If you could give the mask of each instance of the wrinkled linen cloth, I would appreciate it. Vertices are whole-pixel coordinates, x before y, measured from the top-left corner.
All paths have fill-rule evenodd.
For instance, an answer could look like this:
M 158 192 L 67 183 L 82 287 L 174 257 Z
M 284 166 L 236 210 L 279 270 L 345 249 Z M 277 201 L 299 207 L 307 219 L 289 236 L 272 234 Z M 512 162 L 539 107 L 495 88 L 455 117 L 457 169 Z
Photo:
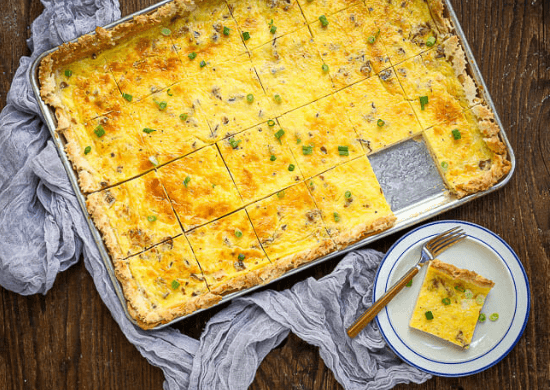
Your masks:
M 0 283 L 5 288 L 24 295 L 47 292 L 52 286 L 58 273 L 73 265 L 82 256 L 102 299 L 128 339 L 150 363 L 162 369 L 165 375 L 164 389 L 246 389 L 253 380 L 258 366 L 269 351 L 279 345 L 291 331 L 307 342 L 318 347 L 323 360 L 346 389 L 388 389 L 399 383 L 426 381 L 430 376 L 402 362 L 386 346 L 375 324 L 371 324 L 353 341 L 346 336 L 345 329 L 370 304 L 372 281 L 383 254 L 370 250 L 366 250 L 348 254 L 331 274 L 319 280 L 310 278 L 285 291 L 265 291 L 234 300 L 232 304 L 209 321 L 200 340 L 193 339 L 172 328 L 150 331 L 144 331 L 134 326 L 125 316 L 52 141 L 43 121 L 29 82 L 29 69 L 33 60 L 44 51 L 119 18 L 120 14 L 118 0 L 41 0 L 45 7 L 43 14 L 32 24 L 32 37 L 27 41 L 33 56 L 22 58 L 7 98 L 7 105 L 0 114 Z

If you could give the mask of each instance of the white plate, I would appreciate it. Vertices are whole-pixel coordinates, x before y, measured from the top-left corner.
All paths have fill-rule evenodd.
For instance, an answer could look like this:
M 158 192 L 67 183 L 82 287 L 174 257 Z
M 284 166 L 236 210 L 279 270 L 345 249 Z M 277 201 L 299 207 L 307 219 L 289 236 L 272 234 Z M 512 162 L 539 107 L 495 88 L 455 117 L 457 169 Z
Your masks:
M 495 286 L 488 295 L 482 312 L 487 314 L 486 322 L 478 323 L 469 349 L 465 350 L 459 347 L 408 326 L 427 266 L 414 278 L 412 287 L 406 287 L 380 312 L 376 318 L 381 333 L 392 350 L 402 359 L 411 365 L 435 375 L 452 377 L 474 374 L 493 366 L 508 354 L 518 341 L 526 325 L 530 309 L 530 297 L 529 284 L 523 266 L 516 255 L 506 242 L 492 232 L 480 226 L 465 221 L 438 221 L 420 227 L 410 232 L 395 243 L 390 249 L 382 261 L 375 279 L 373 298 L 373 302 L 380 297 L 411 267 L 418 261 L 421 245 L 430 238 L 459 224 L 469 237 L 443 253 L 437 258 L 461 268 L 470 269 L 495 282 Z M 494 312 L 498 312 L 500 318 L 494 322 L 489 321 L 488 316 Z

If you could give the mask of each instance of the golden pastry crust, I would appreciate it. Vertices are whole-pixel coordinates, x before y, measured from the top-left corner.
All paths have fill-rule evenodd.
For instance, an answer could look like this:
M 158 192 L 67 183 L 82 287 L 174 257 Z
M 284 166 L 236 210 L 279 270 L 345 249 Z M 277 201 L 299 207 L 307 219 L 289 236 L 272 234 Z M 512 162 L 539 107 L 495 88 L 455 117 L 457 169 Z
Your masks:
M 482 288 L 491 288 L 496 284 L 492 281 L 480 275 L 473 271 L 465 269 L 461 269 L 451 264 L 443 262 L 437 259 L 431 260 L 431 266 L 436 269 L 448 275 L 453 278 L 458 279 L 475 285 Z

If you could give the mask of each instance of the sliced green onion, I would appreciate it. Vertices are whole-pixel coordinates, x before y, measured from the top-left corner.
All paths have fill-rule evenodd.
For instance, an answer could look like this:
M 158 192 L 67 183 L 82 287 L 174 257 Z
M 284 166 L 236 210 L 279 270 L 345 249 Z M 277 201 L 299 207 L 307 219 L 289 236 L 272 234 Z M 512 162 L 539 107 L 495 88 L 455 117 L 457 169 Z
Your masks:
M 157 130 L 149 128 L 145 128 L 144 127 L 143 132 L 149 134 L 153 132 L 157 131 Z
M 235 140 L 234 138 L 230 138 L 229 141 L 230 144 L 233 149 L 236 149 L 240 143 L 242 141 L 240 140 Z
M 478 319 L 478 321 L 482 323 L 486 321 L 486 315 L 484 313 L 480 313 Z
M 97 137 L 101 137 L 105 135 L 105 131 L 102 125 L 98 125 L 94 130 L 94 134 L 95 133 Z
M 329 68 L 327 64 L 323 64 L 322 66 L 322 70 L 325 72 L 328 72 L 329 70 Z
M 385 125 L 385 121 L 381 119 L 378 119 L 377 124 L 378 127 L 381 127 Z
M 433 47 L 436 42 L 436 38 L 434 36 L 430 36 L 426 41 L 426 46 L 429 47 Z
M 370 44 L 374 44 L 376 39 L 375 36 L 370 36 L 367 38 L 367 42 Z
M 253 94 L 249 94 L 246 96 L 247 102 L 252 103 L 254 101 L 254 97 Z
M 280 129 L 274 134 L 275 138 L 277 138 L 280 142 L 280 140 L 285 133 L 286 132 L 282 129 Z
M 279 94 L 275 94 L 273 97 L 274 99 L 277 103 L 281 103 L 282 101 L 282 99 L 280 95 Z
M 91 146 L 86 146 L 84 150 L 84 154 L 86 155 L 90 153 L 91 151 Z
M 172 289 L 175 290 L 180 286 L 180 284 L 177 280 L 173 280 L 171 284 Z
M 338 146 L 338 151 L 340 156 L 349 156 L 349 147 L 347 146 Z
M 123 92 L 122 97 L 129 102 L 131 102 L 133 98 L 134 97 L 130 94 L 124 93 Z
M 230 28 L 229 28 L 225 26 L 223 28 L 223 34 L 227 36 L 228 36 L 230 32 Z
M 158 102 L 155 101 L 155 102 L 157 105 L 159 110 L 163 111 L 164 110 L 167 108 L 167 102 L 164 101 Z
M 281 199 L 285 196 L 285 191 L 283 190 L 284 191 L 277 192 L 277 197 Z
M 449 305 L 451 304 L 451 300 L 448 298 L 444 298 L 443 297 L 442 302 L 445 305 Z
M 150 155 L 149 160 L 154 166 L 158 166 L 159 164 L 159 163 L 155 156 L 151 156 Z
M 205 60 L 202 60 L 200 63 L 200 67 L 202 68 L 206 66 L 206 64 Z
M 67 70 L 64 71 L 65 76 L 68 78 L 70 78 L 72 75 L 72 71 L 67 69 Z
M 189 54 L 188 53 L 188 57 L 190 60 L 194 60 L 197 56 L 198 55 L 194 52 L 193 52 Z
M 313 152 L 313 146 L 307 146 L 303 145 L 302 148 L 303 155 L 311 155 Z
M 328 26 L 329 23 L 325 15 L 321 15 L 319 18 L 320 21 L 322 26 L 324 27 Z
M 248 32 L 243 32 L 242 35 L 244 41 L 246 41 L 250 39 L 250 33 Z
M 405 286 L 407 287 L 411 287 L 413 282 L 412 278 Z
M 424 110 L 426 105 L 428 104 L 428 96 L 420 96 L 419 99 L 421 107 L 421 110 Z
M 278 158 L 274 155 L 271 155 L 270 157 L 270 161 L 274 161 Z
M 429 320 L 433 320 L 434 317 L 431 311 L 426 311 L 425 314 L 426 319 Z
M 480 305 L 482 305 L 483 304 L 485 300 L 485 296 L 482 294 L 478 294 L 476 298 L 476 303 Z
M 333 216 L 335 222 L 339 222 L 340 221 L 340 217 L 338 213 L 336 211 L 335 213 L 334 211 Z
M 270 30 L 271 33 L 274 34 L 276 33 L 277 29 L 277 27 L 273 25 L 271 25 Z
M 297 138 L 296 141 L 297 144 L 299 144 L 303 141 L 299 138 Z
M 188 185 L 191 180 L 191 178 L 192 177 L 188 176 L 184 179 L 183 183 L 186 188 L 188 188 Z
M 155 222 L 157 219 L 158 218 L 154 215 L 149 215 L 147 218 L 148 221 L 151 222 Z
M 188 118 L 188 114 L 186 113 L 182 113 L 184 114 L 180 114 L 179 118 L 181 119 L 179 120 L 186 121 Z
M 216 186 L 216 184 L 212 184 L 212 185 L 213 190 Z
M 460 292 L 465 292 L 465 290 L 463 286 L 457 285 L 453 287 L 456 288 L 454 289 Z
M 493 321 L 497 321 L 499 318 L 499 314 L 495 312 L 496 313 L 492 313 L 489 317 L 489 320 L 495 322 Z
M 268 126 L 272 127 L 275 126 L 276 122 L 275 121 L 270 119 L 270 120 L 267 121 Z
M 466 289 L 464 292 L 464 297 L 467 299 L 469 299 L 473 298 L 473 293 L 470 289 Z
M 238 259 L 239 261 L 243 261 L 245 259 L 245 255 L 241 253 L 241 254 L 238 255 Z
M 172 94 L 170 87 L 167 91 L 167 95 L 169 96 L 173 96 L 173 92 Z
M 161 33 L 161 34 L 165 36 L 169 36 L 171 34 L 171 30 L 167 28 L 162 28 Z
M 446 161 L 442 161 L 444 162 L 441 162 L 441 166 L 443 169 L 447 169 L 449 165 Z
M 345 193 L 345 197 L 346 199 L 350 199 L 352 195 L 351 191 L 346 191 Z
M 459 130 L 458 129 L 454 129 L 453 131 L 452 129 L 452 134 L 454 139 L 457 140 L 461 139 L 461 134 Z
M 241 238 L 243 235 L 242 231 L 238 229 L 237 230 L 236 228 L 234 233 L 237 238 Z
M 290 171 L 294 171 L 295 169 L 295 165 L 293 164 L 289 164 L 288 169 Z

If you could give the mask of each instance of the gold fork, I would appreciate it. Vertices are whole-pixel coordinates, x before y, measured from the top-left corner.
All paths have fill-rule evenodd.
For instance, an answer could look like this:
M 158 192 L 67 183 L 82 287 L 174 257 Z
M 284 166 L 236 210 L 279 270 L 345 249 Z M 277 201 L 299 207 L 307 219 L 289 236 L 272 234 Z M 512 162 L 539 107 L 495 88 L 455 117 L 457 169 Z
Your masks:
M 356 337 L 359 332 L 392 300 L 403 287 L 407 285 L 426 263 L 433 259 L 439 254 L 462 240 L 467 236 L 460 227 L 455 227 L 436 236 L 422 245 L 420 258 L 416 265 L 413 267 L 378 300 L 360 317 L 347 329 L 347 334 L 352 338 Z

